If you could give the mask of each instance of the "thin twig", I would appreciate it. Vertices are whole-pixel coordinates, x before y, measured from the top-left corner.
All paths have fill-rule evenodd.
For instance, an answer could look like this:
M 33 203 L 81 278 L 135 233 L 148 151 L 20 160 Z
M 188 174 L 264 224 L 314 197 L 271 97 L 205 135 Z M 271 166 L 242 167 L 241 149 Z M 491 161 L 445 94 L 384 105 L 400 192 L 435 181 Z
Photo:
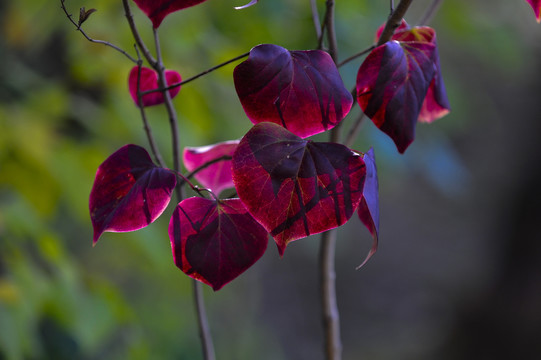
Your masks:
M 327 360 L 340 360 L 342 356 L 342 347 L 340 333 L 340 324 L 339 313 L 336 298 L 335 252 L 336 230 L 330 230 L 325 232 L 321 235 L 320 250 L 320 283 L 323 327 L 325 342 L 325 354 Z M 327 39 L 328 40 L 329 52 L 336 64 L 338 53 L 334 21 L 334 1 L 328 0 L 326 3 L 327 7 L 324 20 L 326 25 Z M 330 142 L 338 142 L 340 139 L 340 123 L 330 131 Z
M 193 287 L 196 310 L 198 316 L 198 320 L 200 336 L 204 345 L 203 350 L 204 360 L 215 360 L 215 354 L 209 327 L 205 308 L 203 298 L 203 292 L 202 285 L 198 280 L 193 280 Z
M 191 179 L 194 176 L 199 172 L 205 169 L 211 165 L 222 161 L 227 161 L 232 159 L 232 156 L 226 155 L 224 155 L 206 162 L 189 173 L 186 176 L 187 179 Z
M 351 61 L 355 60 L 355 59 L 364 55 L 368 53 L 374 49 L 375 47 L 375 45 L 373 45 L 368 48 L 357 53 L 349 57 L 341 62 L 337 64 L 338 69 L 339 68 L 344 65 Z
M 311 6 L 312 18 L 316 33 L 316 36 L 319 43 L 319 39 L 321 39 L 322 35 L 322 31 L 320 21 L 316 0 L 310 0 L 311 4 Z
M 131 30 L 133 36 L 139 48 L 150 65 L 154 68 L 157 66 L 157 61 L 152 55 L 144 43 L 138 32 L 128 0 L 122 0 L 125 12 L 125 17 L 126 17 Z
M 357 118 L 354 123 L 349 132 L 344 143 L 345 146 L 350 147 L 352 146 L 358 134 L 362 124 L 365 117 L 365 115 L 362 111 L 361 113 Z
M 325 17 L 326 29 L 328 45 L 328 51 L 335 63 L 337 62 L 337 51 L 338 53 L 334 20 L 335 14 L 335 6 L 334 0 L 327 0 L 326 2 L 327 8 Z
M 323 318 L 325 333 L 325 351 L 327 360 L 337 360 L 341 359 L 342 347 L 340 336 L 340 322 L 336 296 L 336 289 L 335 284 L 336 280 L 335 265 L 335 255 L 336 233 L 334 229 L 321 234 L 320 257 L 320 271 L 321 293 L 323 309 Z
M 145 91 L 143 94 L 144 95 L 155 92 L 160 92 L 166 90 L 170 90 L 179 87 L 197 79 L 218 69 L 229 64 L 245 57 L 249 56 L 250 52 L 247 52 L 227 61 L 217 65 L 202 72 L 189 78 L 178 83 L 173 84 L 164 89 L 159 88 Z
M 413 0 L 401 0 L 395 10 L 391 15 L 387 21 L 383 31 L 378 41 L 377 46 L 379 46 L 385 43 L 390 40 L 394 32 L 399 26 L 407 10 L 411 4 Z
M 178 123 L 176 112 L 172 103 L 170 95 L 167 89 L 168 84 L 165 75 L 165 67 L 163 63 L 159 38 L 158 29 L 153 28 L 157 59 L 154 68 L 158 74 L 158 84 L 162 91 L 164 99 L 164 103 L 168 113 L 170 122 L 172 139 L 173 155 L 174 168 L 175 172 L 180 173 L 180 149 Z M 194 302 L 195 302 L 202 348 L 205 360 L 215 360 L 215 356 L 213 344 L 208 324 L 208 320 L 204 306 L 202 286 L 197 280 L 193 280 L 194 294 Z M 183 192 L 179 182 L 176 189 L 177 195 L 177 199 L 180 203 L 183 197 Z
M 421 19 L 418 24 L 420 26 L 429 24 L 433 17 L 436 13 L 439 8 L 439 7 L 443 2 L 443 0 L 433 0 L 433 1 L 430 6 L 429 6 Z
M 60 0 L 62 10 L 65 14 L 71 23 L 75 26 L 77 31 L 78 31 L 89 41 L 93 43 L 103 44 L 104 45 L 112 48 L 119 52 L 128 58 L 131 62 L 137 63 L 137 59 L 133 57 L 124 50 L 117 46 L 107 41 L 94 39 L 89 36 L 73 18 L 73 15 L 69 13 L 65 5 L 65 0 Z
M 139 58 L 138 64 L 137 85 L 137 95 L 138 105 L 143 123 L 145 132 L 147 136 L 151 150 L 156 160 L 161 167 L 164 168 L 166 167 L 165 162 L 164 162 L 153 136 L 152 131 L 150 125 L 146 116 L 145 108 L 143 102 L 143 94 L 140 87 L 141 80 L 142 60 L 140 57 L 140 54 L 136 46 L 135 48 Z

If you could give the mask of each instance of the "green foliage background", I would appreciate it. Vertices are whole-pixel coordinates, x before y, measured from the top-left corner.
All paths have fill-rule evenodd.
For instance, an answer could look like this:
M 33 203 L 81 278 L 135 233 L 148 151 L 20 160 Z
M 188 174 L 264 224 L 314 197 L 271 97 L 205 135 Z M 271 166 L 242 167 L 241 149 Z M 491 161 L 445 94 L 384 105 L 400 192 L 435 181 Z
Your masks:
M 127 91 L 127 76 L 132 64 L 113 49 L 86 41 L 66 19 L 57 0 L 0 1 L 0 359 L 201 359 L 191 294 L 191 280 L 174 267 L 166 230 L 171 208 L 156 223 L 141 231 L 125 234 L 105 234 L 95 248 L 91 247 L 91 230 L 87 202 L 97 166 L 112 152 L 128 142 L 147 146 L 139 114 Z M 463 221 L 479 179 L 484 179 L 477 166 L 486 159 L 473 144 L 494 144 L 489 129 L 528 117 L 502 118 L 497 99 L 504 98 L 519 109 L 521 101 L 492 93 L 495 82 L 502 92 L 530 84 L 531 75 L 539 75 L 540 29 L 525 1 L 498 0 L 487 3 L 458 0 L 445 2 L 431 25 L 437 29 L 443 73 L 453 108 L 452 114 L 432 125 L 419 127 L 417 140 L 405 156 L 399 156 L 390 141 L 367 123 L 355 147 L 363 151 L 374 145 L 380 171 L 382 208 L 382 248 L 365 270 L 353 271 L 370 244 L 368 233 L 359 236 L 360 223 L 356 219 L 341 231 L 343 246 L 339 249 L 339 285 L 346 359 L 356 359 L 365 352 L 373 359 L 431 359 L 446 342 L 439 337 L 424 343 L 406 336 L 416 315 L 396 320 L 375 316 L 386 310 L 374 308 L 381 298 L 365 303 L 369 293 L 385 294 L 377 280 L 381 273 L 415 268 L 406 258 L 385 256 L 385 252 L 393 253 L 393 242 L 408 249 L 407 257 L 434 250 L 431 256 L 444 256 L 435 248 L 407 240 L 415 237 L 432 242 L 404 224 L 398 208 L 418 213 L 417 221 L 427 213 L 401 194 L 427 192 L 438 206 L 452 206 L 457 221 Z M 262 261 L 218 293 L 204 289 L 219 359 L 322 359 L 317 290 L 317 238 L 293 244 L 280 261 L 271 243 Z M 259 43 L 274 43 L 290 49 L 308 49 L 317 47 L 308 0 L 261 0 L 256 6 L 240 11 L 232 9 L 243 1 L 213 0 L 167 17 L 160 29 L 166 66 L 188 77 L 245 52 Z M 182 146 L 197 146 L 241 137 L 251 127 L 237 99 L 231 77 L 233 64 L 183 87 L 174 102 L 180 117 Z M 337 27 L 341 59 L 370 46 L 376 29 L 388 16 L 388 1 L 337 1 Z M 81 6 L 98 9 L 83 26 L 91 37 L 112 42 L 133 54 L 133 40 L 124 19 L 121 1 L 91 0 L 66 0 L 66 6 L 76 15 Z M 453 248 L 451 259 L 438 274 L 447 282 L 448 306 L 491 276 L 482 274 L 461 287 L 451 274 L 484 273 L 488 259 L 477 256 L 485 244 L 481 224 L 460 223 L 478 235 L 475 248 Z M 153 129 L 167 162 L 171 164 L 169 126 L 163 108 L 148 109 Z M 347 87 L 352 87 L 361 58 L 340 69 Z M 137 21 L 147 43 L 151 46 L 150 22 L 133 6 Z M 429 1 L 415 1 L 406 19 L 412 24 L 420 18 Z M 444 335 L 452 316 L 448 315 L 435 327 Z M 396 309 L 401 299 L 386 299 L 389 308 Z M 348 128 L 358 111 L 344 121 Z M 432 235 L 447 231 L 436 227 Z

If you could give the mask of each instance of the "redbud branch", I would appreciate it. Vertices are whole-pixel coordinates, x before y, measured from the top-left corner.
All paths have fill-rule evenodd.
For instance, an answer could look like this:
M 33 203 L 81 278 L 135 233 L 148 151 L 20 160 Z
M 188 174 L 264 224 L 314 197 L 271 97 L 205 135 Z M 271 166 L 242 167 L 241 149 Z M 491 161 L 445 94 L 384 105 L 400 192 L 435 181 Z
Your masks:
M 169 92 L 167 89 L 168 84 L 165 75 L 165 67 L 163 63 L 159 38 L 158 33 L 158 29 L 153 28 L 154 38 L 156 49 L 156 62 L 153 67 L 158 72 L 158 85 L 162 90 L 162 94 L 164 98 L 164 103 L 168 113 L 170 122 L 172 136 L 173 158 L 175 172 L 180 173 L 180 158 L 179 137 L 178 122 L 176 112 L 173 106 Z M 202 284 L 196 280 L 193 280 L 194 294 L 194 300 L 195 304 L 204 359 L 207 360 L 215 360 L 215 355 L 207 317 L 203 299 Z M 182 187 L 177 183 L 177 198 L 180 203 L 183 197 Z M 196 191 L 197 188 L 191 187 Z M 125 2 L 128 0 L 122 0 Z
M 186 178 L 190 179 L 199 172 L 205 169 L 211 165 L 219 162 L 224 161 L 231 160 L 232 158 L 231 156 L 227 155 L 223 155 L 223 156 L 210 160 L 195 169 L 191 172 L 186 175 Z
M 357 53 L 347 58 L 341 62 L 337 64 L 338 69 L 339 68 L 344 65 L 351 61 L 355 60 L 355 59 L 364 55 L 372 51 L 375 47 L 375 45 L 373 45 L 368 48 Z
M 332 58 L 336 64 L 337 58 L 337 43 L 335 27 L 334 20 L 335 22 L 335 5 L 334 0 L 327 0 L 326 3 L 327 8 L 325 16 L 325 21 L 326 25 L 328 46 L 329 47 L 328 51 Z
M 81 25 L 74 21 L 72 13 L 71 15 L 65 6 L 65 0 L 60 0 L 62 10 L 65 14 L 71 23 L 75 26 L 77 31 L 78 31 L 89 41 L 93 43 L 103 44 L 104 45 L 112 48 L 119 52 L 128 58 L 131 62 L 137 63 L 137 59 L 128 54 L 126 51 L 111 43 L 103 40 L 99 40 L 91 38 L 81 27 Z
M 432 19 L 435 14 L 436 14 L 439 7 L 442 4 L 443 0 L 433 0 L 433 1 L 426 11 L 422 18 L 421 19 L 418 24 L 421 26 L 422 25 L 427 25 Z
M 164 89 L 161 88 L 144 91 L 143 94 L 144 95 L 155 92 L 162 92 L 166 90 L 170 90 L 177 87 L 184 85 L 201 77 L 220 68 L 245 57 L 249 56 L 250 52 L 247 52 L 220 64 L 219 64 L 200 73 L 178 83 L 170 85 Z
M 127 20 L 131 30 L 133 36 L 135 40 L 137 45 L 150 65 L 154 68 L 157 66 L 157 61 L 152 55 L 144 43 L 138 32 L 128 0 L 122 0 L 125 12 L 125 16 Z
M 142 61 L 140 58 L 137 65 L 138 66 L 137 83 L 137 94 L 138 106 L 140 110 L 141 117 L 143 121 L 144 129 L 148 139 L 151 150 L 158 163 L 161 167 L 166 167 L 162 157 L 157 146 L 154 139 L 150 125 L 147 119 L 145 109 L 143 103 L 143 95 L 140 88 Z M 139 54 L 136 47 L 137 53 L 139 57 Z
M 364 119 L 365 118 L 365 114 L 361 111 L 361 112 L 355 121 L 348 134 L 344 143 L 345 146 L 350 147 L 351 147 L 357 136 L 359 132 Z
M 413 0 L 401 0 L 398 5 L 392 13 L 387 21 L 383 31 L 378 41 L 377 46 L 379 46 L 385 43 L 390 40 L 394 32 L 400 25 L 402 19 L 407 11 Z
M 316 36 L 319 42 L 322 37 L 322 30 L 320 22 L 318 9 L 317 6 L 316 0 L 310 0 L 311 4 L 311 6 L 312 18 L 316 33 Z

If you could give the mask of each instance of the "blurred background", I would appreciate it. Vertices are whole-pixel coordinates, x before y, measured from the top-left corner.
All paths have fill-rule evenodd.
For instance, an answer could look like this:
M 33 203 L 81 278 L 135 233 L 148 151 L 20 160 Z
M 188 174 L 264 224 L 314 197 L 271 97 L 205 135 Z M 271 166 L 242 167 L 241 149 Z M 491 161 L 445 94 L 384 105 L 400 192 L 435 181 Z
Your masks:
M 541 351 L 541 191 L 538 185 L 541 163 L 538 138 L 541 133 L 541 28 L 525 0 L 479 2 L 457 0 L 445 1 L 431 24 L 437 31 L 441 65 L 453 112 L 430 125 L 418 124 L 416 140 L 403 156 L 398 154 L 393 142 L 366 120 L 354 148 L 364 152 L 374 146 L 380 181 L 381 230 L 379 251 L 363 269 L 355 270 L 371 246 L 371 237 L 356 216 L 339 230 L 337 249 L 337 287 L 345 360 L 446 359 L 540 359 Z M 127 91 L 127 77 L 132 64 L 113 49 L 86 41 L 67 20 L 57 0 L 0 0 L 0 359 L 201 359 L 190 279 L 174 266 L 166 229 L 173 205 L 152 225 L 135 233 L 104 234 L 94 249 L 87 203 L 96 168 L 114 151 L 128 142 L 148 147 L 139 113 Z M 318 276 L 318 236 L 291 243 L 281 260 L 272 241 L 261 261 L 217 293 L 205 286 L 205 299 L 218 359 L 323 360 Z M 259 43 L 273 43 L 295 51 L 317 47 L 308 0 L 261 0 L 257 5 L 238 12 L 232 8 L 249 1 L 212 0 L 167 17 L 160 28 L 165 64 L 186 78 L 245 52 Z M 182 146 L 198 146 L 241 137 L 251 126 L 235 94 L 232 78 L 233 64 L 184 86 L 174 102 L 180 117 Z M 337 30 L 341 60 L 371 45 L 376 30 L 387 18 L 389 1 L 337 1 Z M 66 0 L 67 7 L 77 18 L 80 6 L 98 9 L 82 27 L 91 37 L 111 42 L 136 55 L 120 1 Z M 151 124 L 167 162 L 171 164 L 169 126 L 164 108 L 148 108 Z M 405 18 L 412 26 L 420 19 L 431 0 L 416 0 Z M 347 88 L 353 88 L 360 58 L 340 68 Z M 141 32 L 151 48 L 151 22 L 132 5 Z M 348 130 L 359 112 L 357 105 L 342 125 Z M 325 1 L 318 1 L 322 13 Z

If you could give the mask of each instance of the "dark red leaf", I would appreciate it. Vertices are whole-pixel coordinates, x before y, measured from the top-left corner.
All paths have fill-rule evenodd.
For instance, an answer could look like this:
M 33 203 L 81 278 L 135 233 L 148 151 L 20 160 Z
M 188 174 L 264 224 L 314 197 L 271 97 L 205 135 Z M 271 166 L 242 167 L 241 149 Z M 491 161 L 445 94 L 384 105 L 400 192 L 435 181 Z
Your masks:
M 233 155 L 232 166 L 233 179 L 238 195 L 254 218 L 261 223 L 274 238 L 281 256 L 289 242 L 331 229 L 343 224 L 350 218 L 360 202 L 366 170 L 361 156 L 342 145 L 333 143 L 321 143 L 304 140 L 278 125 L 266 122 L 255 125 L 244 137 Z
M 331 129 L 345 117 L 351 108 L 353 100 L 349 91 L 345 88 L 339 73 L 332 59 L 328 53 L 319 50 L 305 51 L 290 51 L 276 45 L 264 44 L 253 48 L 248 59 L 236 67 L 234 71 L 234 80 L 236 90 L 242 105 L 247 115 L 254 124 L 266 121 L 281 125 L 293 133 L 304 138 Z
M 541 0 L 525 0 L 529 3 L 533 10 L 536 17 L 538 23 L 541 22 Z
M 434 61 L 436 73 L 429 87 L 419 115 L 418 121 L 430 123 L 448 114 L 450 110 L 450 105 L 447 96 L 441 72 L 436 40 L 436 33 L 431 27 L 415 27 L 410 29 L 406 29 L 395 33 L 391 39 L 399 41 L 414 41 L 430 43 L 435 46 L 434 55 Z
M 188 171 L 192 171 L 214 160 L 224 156 L 232 156 L 240 140 L 235 140 L 202 147 L 185 147 L 183 155 L 184 165 Z M 233 183 L 231 173 L 231 160 L 224 160 L 213 163 L 195 174 L 195 178 L 205 187 L 211 189 L 217 196 L 225 188 L 233 187 Z
M 373 244 L 371 250 L 358 268 L 362 267 L 375 253 L 378 247 L 379 229 L 379 186 L 374 152 L 372 148 L 364 154 L 363 159 L 366 165 L 366 178 L 363 190 L 363 195 L 358 210 L 358 215 L 360 219 L 373 236 Z
M 218 290 L 238 276 L 255 263 L 265 252 L 268 242 L 268 235 L 264 228 L 252 218 L 239 199 L 232 199 L 215 201 L 197 197 L 193 197 L 184 200 L 178 205 L 173 214 L 169 226 L 169 233 L 175 265 L 189 276 L 206 284 Z
M 435 51 L 435 44 L 423 42 L 400 42 L 392 40 L 378 47 L 371 52 L 360 67 L 357 78 L 357 100 L 362 110 L 379 128 L 393 139 L 400 153 L 403 153 L 413 140 L 415 135 L 415 127 L 423 103 L 429 87 L 436 73 L 434 61 Z
M 138 78 L 139 80 L 139 88 L 141 92 L 158 89 L 158 73 L 152 69 L 145 67 L 141 67 L 140 80 L 139 77 L 139 66 L 134 66 L 130 71 L 128 83 L 131 97 L 137 106 L 139 106 L 138 95 Z M 155 92 L 144 95 L 142 99 L 143 106 L 150 106 L 164 103 L 164 98 L 162 92 Z M 178 72 L 171 70 L 166 70 L 165 73 L 166 80 L 168 85 L 179 83 L 181 81 L 181 77 Z M 180 90 L 180 86 L 179 86 L 169 90 L 170 97 L 173 98 L 177 95 Z
M 145 149 L 136 145 L 126 145 L 115 152 L 98 167 L 94 183 L 90 194 L 89 205 L 91 219 L 94 231 L 93 242 L 95 244 L 103 232 L 124 232 L 138 230 L 150 224 L 160 216 L 167 206 L 170 200 L 172 192 L 176 184 L 176 175 L 170 170 L 158 167 L 153 162 Z
M 165 17 L 171 13 L 186 8 L 202 3 L 207 0 L 133 0 L 137 5 L 149 18 L 152 22 L 154 28 L 158 28 Z

